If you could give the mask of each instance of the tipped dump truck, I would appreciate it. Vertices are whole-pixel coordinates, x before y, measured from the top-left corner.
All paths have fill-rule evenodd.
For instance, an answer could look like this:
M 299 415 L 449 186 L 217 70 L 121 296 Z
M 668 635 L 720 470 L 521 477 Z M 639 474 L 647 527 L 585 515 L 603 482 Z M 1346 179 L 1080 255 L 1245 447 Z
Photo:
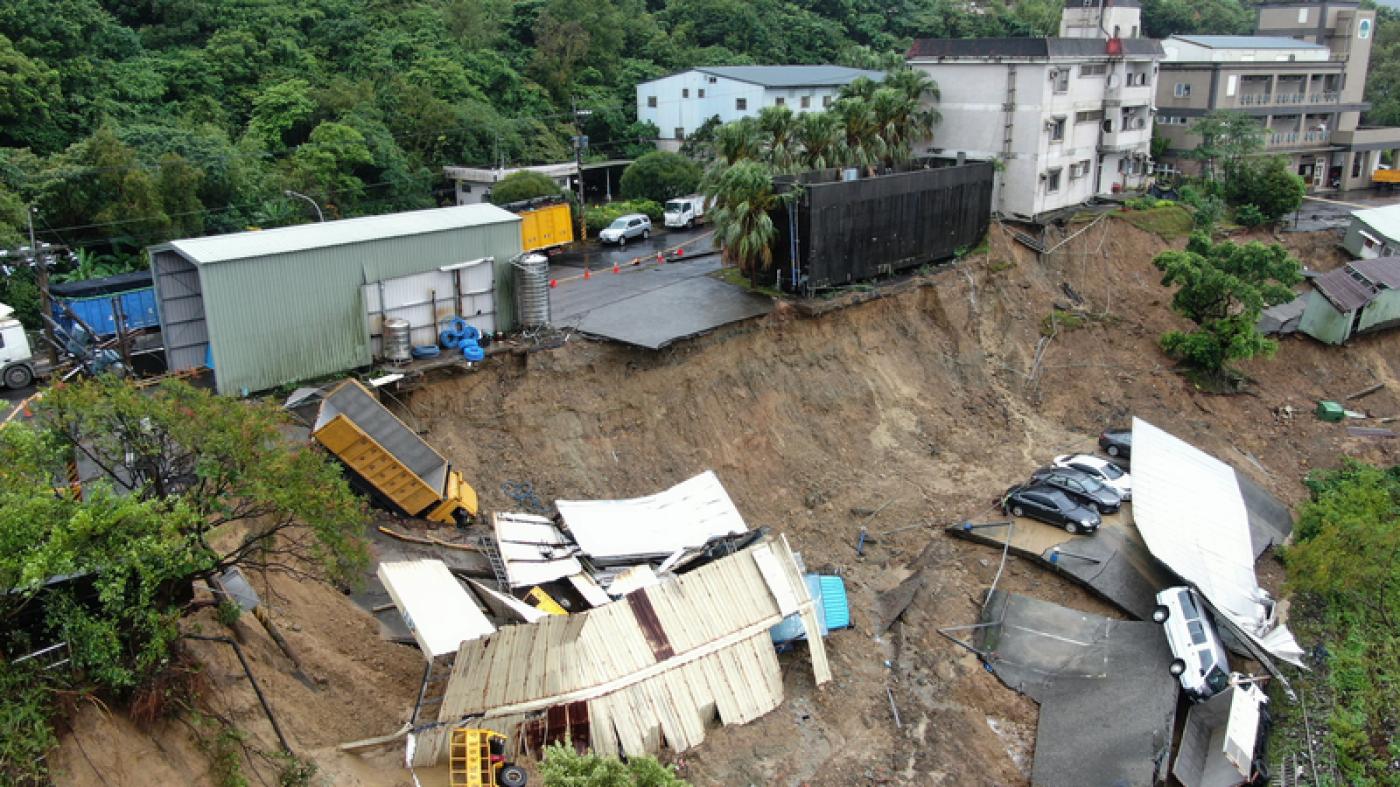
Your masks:
M 478 499 L 475 491 L 448 461 L 380 403 L 376 395 L 357 381 L 349 380 L 335 387 L 323 400 L 312 432 L 314 439 L 339 459 L 361 486 L 385 503 L 404 514 L 446 524 L 465 523 L 478 515 Z

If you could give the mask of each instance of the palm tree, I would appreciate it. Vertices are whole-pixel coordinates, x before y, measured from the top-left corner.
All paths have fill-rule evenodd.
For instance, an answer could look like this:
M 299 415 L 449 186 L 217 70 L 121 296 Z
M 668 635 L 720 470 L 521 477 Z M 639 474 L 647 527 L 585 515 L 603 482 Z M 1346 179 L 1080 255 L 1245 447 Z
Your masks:
M 767 164 L 753 160 L 741 160 L 725 168 L 708 185 L 705 193 L 709 206 L 709 217 L 715 229 L 715 237 L 720 246 L 723 260 L 738 267 L 756 287 L 759 272 L 771 268 L 773 260 L 772 245 L 776 232 L 770 213 L 785 203 L 787 197 L 773 192 L 773 172 Z
M 868 99 L 852 96 L 843 98 L 835 103 L 831 110 L 837 118 L 844 135 L 843 149 L 845 165 L 872 169 L 882 159 L 885 143 L 881 137 L 877 118 Z
M 757 159 L 761 152 L 761 142 L 760 131 L 754 119 L 746 117 L 723 125 L 716 129 L 714 138 L 715 164 L 725 168 L 743 159 Z
M 820 170 L 838 166 L 844 156 L 842 152 L 843 130 L 837 116 L 830 112 L 810 112 L 800 116 L 797 126 L 796 135 L 801 148 L 800 161 L 807 169 Z
M 838 99 L 856 98 L 869 99 L 873 94 L 879 85 L 868 77 L 862 76 L 843 86 L 839 89 Z
M 768 161 L 775 171 L 780 174 L 792 172 L 797 162 L 798 154 L 795 143 L 795 137 L 797 129 L 797 118 L 787 106 L 770 106 L 761 109 L 757 118 L 757 124 L 762 138 Z

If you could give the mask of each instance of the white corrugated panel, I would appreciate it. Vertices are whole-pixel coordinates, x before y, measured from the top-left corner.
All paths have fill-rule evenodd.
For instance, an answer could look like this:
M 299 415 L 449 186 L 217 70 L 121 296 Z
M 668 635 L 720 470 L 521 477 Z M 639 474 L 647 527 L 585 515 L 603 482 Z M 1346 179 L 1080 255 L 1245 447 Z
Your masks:
M 494 267 L 489 257 L 445 270 L 436 270 L 369 283 L 361 287 L 375 356 L 381 353 L 383 320 L 387 318 L 405 319 L 410 323 L 412 345 L 437 344 L 441 320 L 454 315 L 463 317 L 467 323 L 484 333 L 492 333 L 496 329 L 494 279 Z
M 1267 701 L 1267 697 L 1253 684 L 1233 687 L 1231 692 L 1232 698 L 1225 731 L 1223 754 L 1240 775 L 1247 777 L 1251 771 L 1262 707 Z
M 520 222 L 519 217 L 494 205 L 482 203 L 470 205 L 405 212 L 268 229 L 173 241 L 169 245 L 197 264 L 205 264 L 420 234 L 509 222 Z
M 652 556 L 665 557 L 682 548 L 701 546 L 714 537 L 743 534 L 748 528 L 713 471 L 706 471 L 663 492 L 642 498 L 605 501 L 578 501 L 556 500 L 556 505 L 567 529 L 587 555 L 601 560 Z
M 1232 467 L 1137 417 L 1132 429 L 1133 511 L 1135 523 L 1151 553 L 1196 588 L 1239 629 L 1273 655 L 1300 666 L 1302 651 L 1287 628 L 1268 618 L 1270 604 L 1256 577 L 1247 510 Z
M 456 652 L 464 641 L 476 639 L 494 632 L 495 628 L 441 560 L 424 560 L 380 563 L 377 574 L 427 659 Z
M 492 518 L 495 537 L 511 587 L 529 587 L 580 573 L 584 569 L 575 556 L 578 549 L 548 519 L 530 514 L 510 513 L 495 513 Z

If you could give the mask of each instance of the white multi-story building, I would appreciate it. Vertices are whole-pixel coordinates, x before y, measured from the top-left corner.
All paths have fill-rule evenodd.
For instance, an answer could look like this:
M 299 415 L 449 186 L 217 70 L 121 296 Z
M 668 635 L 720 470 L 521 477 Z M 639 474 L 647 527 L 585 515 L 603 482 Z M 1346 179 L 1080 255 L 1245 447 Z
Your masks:
M 836 100 L 841 87 L 861 77 L 880 82 L 883 72 L 828 65 L 785 65 L 781 66 L 728 66 L 698 67 L 637 85 L 637 115 L 639 121 L 649 121 L 659 129 L 658 148 L 675 151 L 688 135 L 712 118 L 727 122 L 754 115 L 766 106 L 786 106 L 796 113 L 825 110 Z
M 1060 38 L 918 39 L 905 58 L 912 67 L 925 71 L 937 82 L 942 96 L 935 108 L 943 115 L 930 149 L 937 154 L 1000 162 L 993 210 L 1006 216 L 1031 220 L 1097 196 L 1142 187 L 1149 172 L 1153 103 L 1162 48 L 1157 41 L 1140 38 L 1140 9 L 1137 0 L 1069 0 L 1062 16 Z

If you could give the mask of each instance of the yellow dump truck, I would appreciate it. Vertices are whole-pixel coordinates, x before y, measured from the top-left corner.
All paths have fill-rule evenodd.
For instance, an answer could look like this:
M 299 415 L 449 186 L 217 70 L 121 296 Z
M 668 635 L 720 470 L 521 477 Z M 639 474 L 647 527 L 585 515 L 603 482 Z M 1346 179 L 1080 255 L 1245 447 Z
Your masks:
M 542 204 L 537 201 L 513 204 L 507 207 L 521 217 L 522 251 L 542 253 L 552 249 L 568 245 L 574 240 L 573 219 L 570 206 L 563 202 L 557 202 Z
M 358 381 L 349 380 L 340 384 L 324 397 L 312 431 L 313 438 L 338 458 L 351 473 L 355 484 L 404 514 L 446 524 L 470 522 L 478 514 L 478 499 L 475 491 L 444 457 L 380 403 L 376 395 Z
M 1394 169 L 1377 169 L 1372 174 L 1372 183 L 1379 185 L 1383 185 L 1389 188 L 1393 188 L 1400 183 L 1400 170 Z

